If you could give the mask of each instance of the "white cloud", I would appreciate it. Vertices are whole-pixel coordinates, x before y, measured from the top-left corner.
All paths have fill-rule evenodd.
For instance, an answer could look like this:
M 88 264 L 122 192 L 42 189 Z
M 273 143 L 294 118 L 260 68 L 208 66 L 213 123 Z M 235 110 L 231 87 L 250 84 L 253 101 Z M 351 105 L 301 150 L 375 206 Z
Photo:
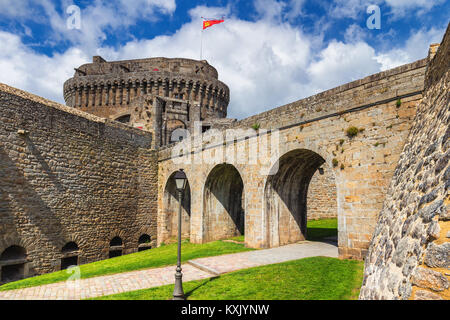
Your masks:
M 42 22 L 49 23 L 51 27 L 51 39 L 50 43 L 56 43 L 59 41 L 69 41 L 72 45 L 80 47 L 85 51 L 95 55 L 96 48 L 100 47 L 102 43 L 106 38 L 106 31 L 112 31 L 119 30 L 123 33 L 126 32 L 128 27 L 136 24 L 138 19 L 150 21 L 157 21 L 161 14 L 166 15 L 171 15 L 176 9 L 176 4 L 175 0 L 122 0 L 116 1 L 98 0 L 87 6 L 81 10 L 81 29 L 71 29 L 67 28 L 67 20 L 70 15 L 65 11 L 69 6 L 75 3 L 70 0 L 62 0 L 61 7 L 63 12 L 61 13 L 56 9 L 54 1 L 46 0 L 42 0 L 38 2 L 30 0 L 0 0 L 1 11 L 0 15 L 14 20 L 19 19 L 38 20 Z
M 56 54 L 51 57 L 35 53 L 24 45 L 19 37 L 10 33 L 0 31 L 0 41 L 4 50 L 0 50 L 0 81 L 7 84 L 30 92 L 58 102 L 63 102 L 62 95 L 62 88 L 64 81 L 73 76 L 74 71 L 73 68 L 87 62 L 88 58 L 81 50 L 74 48 L 69 49 L 63 54 Z
M 438 29 L 432 28 L 428 30 L 420 29 L 422 30 L 413 30 L 410 37 L 405 41 L 405 47 L 401 48 L 395 48 L 385 52 L 379 53 L 375 58 L 381 65 L 381 70 L 385 70 L 389 69 L 414 61 L 425 58 L 427 57 L 430 43 L 440 43 L 445 32 L 445 29 Z
M 346 30 L 344 36 L 345 41 L 348 42 L 356 42 L 364 40 L 367 36 L 367 30 L 369 29 L 365 29 L 356 24 L 351 24 Z
M 441 4 L 445 2 L 445 0 L 385 0 L 386 4 L 390 6 L 392 10 L 392 13 L 396 16 L 402 16 L 407 13 L 414 14 L 422 14 L 428 11 L 435 6 Z M 410 11 L 414 9 L 419 9 L 415 11 Z
M 286 3 L 281 1 L 271 0 L 254 0 L 254 7 L 260 18 L 268 20 L 277 20 L 281 19 L 281 15 L 283 11 L 286 6 Z
M 291 21 L 300 16 L 304 14 L 303 9 L 306 0 L 288 0 L 284 1 L 274 0 L 253 0 L 253 4 L 257 14 L 257 19 L 262 19 L 264 20 L 281 22 L 283 20 Z
M 299 82 L 306 81 L 306 75 L 305 71 L 311 58 L 310 45 L 311 39 L 298 30 L 287 24 L 276 25 L 264 20 L 250 22 L 231 18 L 224 23 L 205 30 L 203 36 L 203 57 L 218 70 L 220 79 L 231 88 L 230 116 L 239 117 L 253 114 L 268 108 L 295 100 L 301 94 L 298 90 Z M 194 19 L 186 24 L 172 36 L 161 36 L 153 39 L 129 42 L 118 50 L 105 48 L 100 52 L 107 60 L 138 58 L 153 56 L 182 57 L 200 59 L 200 44 L 201 20 Z M 197 11 L 192 11 L 193 16 L 201 13 Z
M 368 75 L 375 73 L 380 70 L 380 65 L 375 59 L 375 50 L 367 44 L 363 42 L 359 42 L 352 44 L 347 44 L 340 42 L 332 41 L 320 54 L 320 59 L 312 63 L 308 69 L 311 79 L 311 84 L 323 90 L 343 84 L 343 78 L 347 82 L 359 79 Z
M 415 15 L 420 15 L 428 11 L 435 6 L 436 6 L 445 2 L 445 0 L 334 0 L 333 3 L 328 5 L 329 16 L 336 19 L 341 18 L 351 18 L 355 19 L 359 17 L 368 17 L 366 10 L 369 5 L 379 5 L 386 4 L 394 18 L 398 18 L 402 17 L 406 14 Z M 381 12 L 382 16 L 386 16 L 387 12 Z
M 345 42 L 332 41 L 324 46 L 321 36 L 308 35 L 287 23 L 276 22 L 272 19 L 262 18 L 253 22 L 240 20 L 232 15 L 230 7 L 221 8 L 200 6 L 189 11 L 191 19 L 171 36 L 160 36 L 147 40 L 134 40 L 116 48 L 103 46 L 94 51 L 108 60 L 132 59 L 161 56 L 200 59 L 201 16 L 212 17 L 227 16 L 225 23 L 206 29 L 203 35 L 203 57 L 218 70 L 220 79 L 230 87 L 231 97 L 228 116 L 242 118 L 291 102 L 371 74 L 425 57 L 430 42 L 440 42 L 445 30 L 439 29 L 421 30 L 414 32 L 403 48 L 398 46 L 388 50 L 376 51 L 364 41 L 364 34 L 360 27 L 351 24 L 346 32 Z M 87 46 L 75 46 L 63 53 L 49 57 L 36 53 L 25 46 L 19 37 L 5 32 L 0 32 L 0 43 L 5 44 L 0 56 L 0 81 L 63 103 L 62 93 L 64 81 L 73 76 L 73 68 L 91 60 L 92 53 Z M 90 15 L 94 22 L 96 16 L 93 6 Z M 100 34 L 104 30 L 100 28 L 95 33 Z M 95 35 L 89 40 L 95 43 Z M 105 23 L 110 20 L 105 18 Z

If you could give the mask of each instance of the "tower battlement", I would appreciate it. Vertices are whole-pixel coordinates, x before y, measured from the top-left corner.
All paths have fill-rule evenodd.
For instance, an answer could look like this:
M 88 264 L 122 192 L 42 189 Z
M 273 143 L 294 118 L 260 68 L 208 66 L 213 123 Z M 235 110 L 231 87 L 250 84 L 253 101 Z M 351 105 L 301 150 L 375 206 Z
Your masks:
M 127 123 L 131 125 L 152 131 L 149 124 L 154 122 L 149 120 L 147 124 L 133 122 L 136 105 L 133 100 L 148 95 L 159 97 L 169 101 L 176 101 L 177 108 L 172 108 L 170 113 L 163 111 L 161 122 L 163 126 L 161 130 L 165 132 L 170 128 L 163 127 L 175 119 L 181 124 L 177 127 L 191 128 L 191 121 L 199 121 L 226 117 L 230 95 L 228 86 L 218 79 L 218 71 L 205 60 L 195 60 L 179 58 L 152 58 L 109 62 L 99 56 L 93 56 L 93 63 L 85 64 L 75 69 L 74 76 L 64 83 L 64 98 L 68 106 L 102 117 Z

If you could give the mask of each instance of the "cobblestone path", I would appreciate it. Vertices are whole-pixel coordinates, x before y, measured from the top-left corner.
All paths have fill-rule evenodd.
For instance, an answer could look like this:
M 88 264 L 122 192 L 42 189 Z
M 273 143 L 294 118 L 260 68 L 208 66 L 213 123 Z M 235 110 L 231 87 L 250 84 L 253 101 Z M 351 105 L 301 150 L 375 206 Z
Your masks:
M 97 277 L 79 280 L 74 282 L 62 282 L 35 287 L 6 291 L 0 291 L 0 300 L 76 300 L 96 297 L 166 285 L 174 283 L 175 266 L 156 268 Z M 183 282 L 208 278 L 221 274 L 243 269 L 315 256 L 338 257 L 337 247 L 330 243 L 311 242 L 307 241 L 276 248 L 252 251 L 198 259 L 190 261 L 182 265 L 183 273 Z

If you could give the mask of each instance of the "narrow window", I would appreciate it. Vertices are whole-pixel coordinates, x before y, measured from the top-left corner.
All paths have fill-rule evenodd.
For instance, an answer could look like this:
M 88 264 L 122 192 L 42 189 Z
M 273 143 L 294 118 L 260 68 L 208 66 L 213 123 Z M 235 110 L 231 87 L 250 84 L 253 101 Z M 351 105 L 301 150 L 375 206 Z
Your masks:
M 17 246 L 12 246 L 3 251 L 0 257 L 1 279 L 1 283 L 5 283 L 22 279 L 27 276 L 25 270 L 26 269 L 27 257 L 26 251 L 23 247 Z
M 121 238 L 119 237 L 115 237 L 110 241 L 110 245 L 109 258 L 112 258 L 120 256 L 123 254 L 123 242 Z
M 144 234 L 140 236 L 139 241 L 138 252 L 150 249 L 152 248 L 151 245 L 151 238 L 148 234 Z
M 77 244 L 74 242 L 68 242 L 62 249 L 61 270 L 65 270 L 71 266 L 77 266 L 79 262 L 78 259 L 79 252 L 79 248 Z

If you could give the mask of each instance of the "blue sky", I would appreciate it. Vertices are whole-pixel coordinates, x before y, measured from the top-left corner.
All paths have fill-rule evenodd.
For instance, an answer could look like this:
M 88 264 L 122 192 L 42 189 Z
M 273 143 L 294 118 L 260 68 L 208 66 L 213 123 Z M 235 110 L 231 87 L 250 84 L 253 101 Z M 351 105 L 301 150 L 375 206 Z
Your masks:
M 203 57 L 219 70 L 219 78 L 231 88 L 231 98 L 228 117 L 241 118 L 279 106 L 372 74 L 426 57 L 429 43 L 440 42 L 449 22 L 450 2 L 443 0 L 278 0 L 202 0 L 131 0 L 60 1 L 0 0 L 0 81 L 62 103 L 62 87 L 65 80 L 73 75 L 73 68 L 90 61 L 93 55 L 101 55 L 108 60 L 141 58 L 161 56 L 200 59 L 201 17 L 216 18 L 225 17 L 225 22 L 204 31 Z M 366 11 L 370 4 L 380 7 L 381 29 L 369 29 L 365 23 L 371 14 Z M 66 10 L 72 5 L 79 6 L 81 27 L 77 29 L 69 29 L 66 21 L 72 17 Z

